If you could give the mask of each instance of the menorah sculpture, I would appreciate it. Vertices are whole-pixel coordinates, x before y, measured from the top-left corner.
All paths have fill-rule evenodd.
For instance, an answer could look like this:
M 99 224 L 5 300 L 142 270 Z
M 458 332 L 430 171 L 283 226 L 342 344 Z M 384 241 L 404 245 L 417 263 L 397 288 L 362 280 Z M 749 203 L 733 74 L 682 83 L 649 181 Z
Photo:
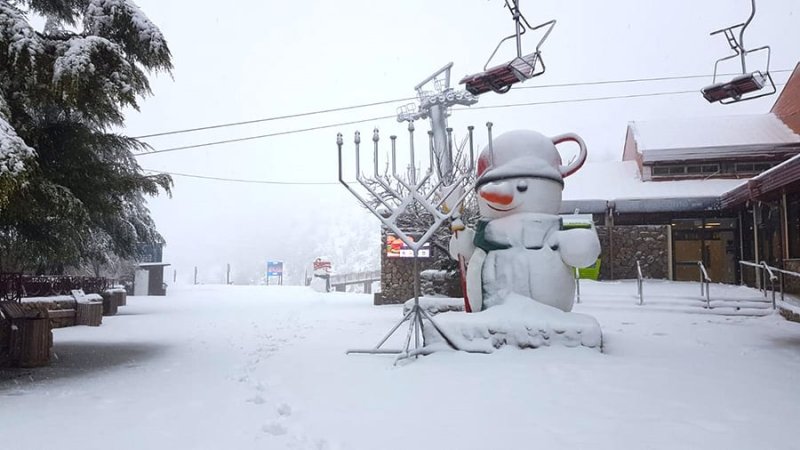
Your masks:
M 424 321 L 428 321 L 449 346 L 458 351 L 457 346 L 436 323 L 432 317 L 420 306 L 419 299 L 420 292 L 419 251 L 423 246 L 446 221 L 451 220 L 459 213 L 460 206 L 473 190 L 470 176 L 474 168 L 473 127 L 468 127 L 469 161 L 465 170 L 448 183 L 441 177 L 434 177 L 434 154 L 435 148 L 433 132 L 428 132 L 430 164 L 421 179 L 417 180 L 414 140 L 414 121 L 409 121 L 408 130 L 409 134 L 410 164 L 407 179 L 398 174 L 396 159 L 396 136 L 391 135 L 391 176 L 379 173 L 379 133 L 377 127 L 373 133 L 373 177 L 366 177 L 361 173 L 360 158 L 361 132 L 355 131 L 356 180 L 366 194 L 361 193 L 353 186 L 344 180 L 342 152 L 343 138 L 341 133 L 337 134 L 339 180 L 357 200 L 373 214 L 407 246 L 413 251 L 414 289 L 414 303 L 406 315 L 371 349 L 351 349 L 346 353 L 389 354 L 398 354 L 398 360 L 427 353 L 422 337 Z M 419 238 L 415 239 L 398 225 L 397 219 L 415 204 L 419 205 L 431 218 L 431 222 Z M 408 331 L 403 349 L 384 349 L 380 347 L 407 321 L 409 322 Z M 447 147 L 452 152 L 453 146 L 452 128 L 447 128 Z M 393 181 L 401 188 L 392 187 Z

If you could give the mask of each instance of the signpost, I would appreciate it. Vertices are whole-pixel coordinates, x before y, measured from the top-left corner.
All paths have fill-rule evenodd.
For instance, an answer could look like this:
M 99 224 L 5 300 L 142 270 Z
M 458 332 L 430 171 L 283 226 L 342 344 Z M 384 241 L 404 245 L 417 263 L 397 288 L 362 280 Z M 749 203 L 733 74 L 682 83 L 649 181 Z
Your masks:
M 414 258 L 414 250 L 410 247 L 394 234 L 388 232 L 387 236 L 386 247 L 386 255 L 390 258 Z M 430 242 L 425 242 L 419 250 L 417 256 L 420 258 L 426 258 L 430 257 Z M 413 242 L 414 238 L 415 237 L 410 236 Z
M 267 261 L 267 269 L 266 284 L 269 285 L 270 283 L 270 278 L 274 277 L 278 279 L 278 285 L 282 285 L 283 271 L 283 261 Z

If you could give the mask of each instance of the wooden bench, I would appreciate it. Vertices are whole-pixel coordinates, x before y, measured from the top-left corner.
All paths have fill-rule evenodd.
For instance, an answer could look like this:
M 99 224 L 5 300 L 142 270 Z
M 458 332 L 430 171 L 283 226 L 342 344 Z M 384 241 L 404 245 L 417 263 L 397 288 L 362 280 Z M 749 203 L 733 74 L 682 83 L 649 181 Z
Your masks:
M 82 288 L 77 290 L 72 290 L 71 292 L 76 301 L 77 308 L 76 321 L 76 325 L 98 326 L 102 324 L 103 308 L 103 301 L 93 301 L 83 292 Z
M 0 310 L 2 314 L 0 325 L 6 328 L 1 334 L 5 337 L 6 343 L 0 343 L 0 349 L 5 348 L 6 355 L 0 355 L 0 360 L 5 360 L 10 365 L 16 367 L 37 367 L 49 365 L 52 342 L 52 333 L 47 309 L 38 304 L 10 302 L 0 302 Z
M 77 310 L 73 308 L 68 309 L 48 310 L 51 326 L 54 329 L 75 326 L 76 320 Z
M 118 298 L 115 298 L 111 292 L 105 291 L 101 294 L 102 298 L 103 311 L 102 314 L 104 316 L 112 316 L 117 314 L 119 305 Z

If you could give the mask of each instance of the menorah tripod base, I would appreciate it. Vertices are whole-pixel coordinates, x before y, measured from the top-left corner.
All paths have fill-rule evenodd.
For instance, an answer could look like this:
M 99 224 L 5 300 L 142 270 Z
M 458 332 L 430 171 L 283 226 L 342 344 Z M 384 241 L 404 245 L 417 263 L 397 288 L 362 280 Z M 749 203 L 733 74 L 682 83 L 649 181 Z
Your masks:
M 420 306 L 419 298 L 415 298 L 412 308 L 405 315 L 378 343 L 374 348 L 368 349 L 351 349 L 346 352 L 348 354 L 397 354 L 397 361 L 412 357 L 416 357 L 430 353 L 432 351 L 424 346 L 424 337 L 423 333 L 424 325 L 424 319 L 428 321 L 436 331 L 451 348 L 455 350 L 459 350 L 458 346 L 449 338 L 434 320 L 429 313 Z M 407 320 L 409 323 L 408 330 L 404 345 L 402 349 L 387 349 L 381 348 L 386 342 Z

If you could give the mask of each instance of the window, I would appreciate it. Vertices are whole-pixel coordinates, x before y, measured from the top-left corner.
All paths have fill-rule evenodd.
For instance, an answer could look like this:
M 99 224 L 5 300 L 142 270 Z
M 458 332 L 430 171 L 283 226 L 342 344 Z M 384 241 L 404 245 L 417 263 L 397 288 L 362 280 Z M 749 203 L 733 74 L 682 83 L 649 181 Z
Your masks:
M 669 167 L 669 174 L 672 175 L 682 175 L 686 173 L 686 167 L 684 166 L 673 166 Z
M 664 165 L 654 166 L 652 169 L 652 175 L 657 177 L 661 176 L 666 177 L 679 177 L 683 176 L 690 177 L 705 177 L 716 173 L 720 171 L 720 167 L 719 164 L 692 164 L 688 165 Z
M 759 163 L 735 163 L 735 173 L 740 174 L 757 174 L 767 170 L 774 166 L 774 163 L 764 162 Z
M 669 173 L 669 167 L 657 166 L 652 168 L 652 174 L 655 176 L 661 176 L 668 175 Z

